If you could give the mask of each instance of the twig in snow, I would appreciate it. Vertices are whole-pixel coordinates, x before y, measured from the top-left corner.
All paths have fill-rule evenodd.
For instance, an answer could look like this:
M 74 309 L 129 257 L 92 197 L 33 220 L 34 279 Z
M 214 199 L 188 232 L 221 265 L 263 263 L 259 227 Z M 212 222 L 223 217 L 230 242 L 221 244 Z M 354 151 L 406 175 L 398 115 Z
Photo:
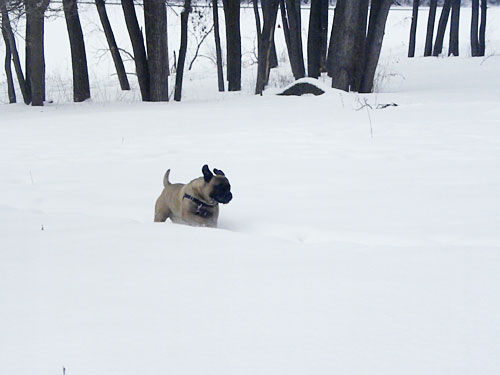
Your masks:
M 360 105 L 360 107 L 354 110 L 358 111 L 366 107 L 373 109 L 371 105 L 368 103 L 368 99 L 366 98 L 365 97 L 362 104 L 358 96 L 357 99 L 357 101 Z
M 372 122 L 369 109 L 368 108 L 367 106 L 367 113 L 369 121 L 370 129 L 370 133 L 372 140 L 373 138 L 373 133 Z

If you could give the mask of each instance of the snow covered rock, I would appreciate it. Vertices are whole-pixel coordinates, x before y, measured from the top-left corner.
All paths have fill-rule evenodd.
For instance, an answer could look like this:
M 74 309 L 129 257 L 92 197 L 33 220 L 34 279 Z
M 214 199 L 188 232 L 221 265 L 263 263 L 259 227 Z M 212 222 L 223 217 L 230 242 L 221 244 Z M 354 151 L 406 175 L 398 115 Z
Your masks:
M 279 95 L 292 96 L 301 96 L 305 94 L 321 95 L 325 93 L 325 89 L 320 87 L 322 85 L 317 79 L 309 78 L 301 78 L 285 88 L 285 90 L 277 94 Z

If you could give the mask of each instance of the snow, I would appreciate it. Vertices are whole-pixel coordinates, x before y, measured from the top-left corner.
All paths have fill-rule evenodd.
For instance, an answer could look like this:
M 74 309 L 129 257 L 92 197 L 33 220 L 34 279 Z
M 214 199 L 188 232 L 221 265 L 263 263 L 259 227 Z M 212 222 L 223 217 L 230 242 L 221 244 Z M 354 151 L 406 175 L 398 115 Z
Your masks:
M 500 370 L 500 294 L 498 290 L 500 258 L 500 56 L 499 9 L 490 8 L 486 58 L 467 57 L 467 10 L 463 10 L 461 49 L 463 58 L 405 58 L 409 11 L 391 11 L 375 95 L 354 95 L 330 89 L 322 96 L 285 97 L 273 95 L 289 81 L 288 66 L 272 73 L 272 88 L 261 97 L 253 96 L 255 65 L 245 67 L 243 93 L 216 93 L 215 69 L 205 61 L 186 77 L 185 101 L 178 103 L 138 103 L 136 90 L 120 98 L 114 95 L 115 86 L 94 87 L 94 100 L 71 105 L 62 90 L 53 89 L 55 103 L 38 109 L 19 104 L 0 107 L 0 374 L 62 374 L 64 365 L 67 375 L 136 375 L 141 373 L 202 374 L 498 374 Z M 219 230 L 153 222 L 154 201 L 161 192 L 164 172 L 171 167 L 171 182 L 186 182 L 200 175 L 203 163 L 223 170 L 231 182 L 234 200 L 220 209 Z M 106 75 L 104 63 L 92 66 L 94 75 Z M 243 24 L 254 32 L 250 8 Z M 375 109 L 377 104 L 398 103 L 397 107 Z M 58 70 L 64 86 L 69 73 Z

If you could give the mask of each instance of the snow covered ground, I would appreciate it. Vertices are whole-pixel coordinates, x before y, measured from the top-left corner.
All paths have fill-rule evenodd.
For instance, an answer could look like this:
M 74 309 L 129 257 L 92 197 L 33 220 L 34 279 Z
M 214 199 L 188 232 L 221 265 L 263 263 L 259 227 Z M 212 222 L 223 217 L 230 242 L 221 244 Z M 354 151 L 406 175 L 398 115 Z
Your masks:
M 394 11 L 389 21 L 376 94 L 360 96 L 332 90 L 319 97 L 277 97 L 272 87 L 262 98 L 248 95 L 253 89 L 255 65 L 245 68 L 244 92 L 217 94 L 213 67 L 205 62 L 187 76 L 183 103 L 137 103 L 137 91 L 119 98 L 112 89 L 94 84 L 94 101 L 78 104 L 64 103 L 64 90 L 52 90 L 58 103 L 35 109 L 21 105 L 0 105 L 0 375 L 62 374 L 64 365 L 67 375 L 208 374 L 498 374 L 500 370 L 500 64 L 500 11 L 494 7 L 489 14 L 487 58 L 468 58 L 467 11 L 463 11 L 461 58 L 405 58 L 409 13 Z M 221 209 L 219 230 L 152 222 L 154 203 L 161 190 L 164 171 L 171 167 L 171 181 L 185 182 L 200 175 L 203 163 L 224 170 L 233 187 L 234 200 Z M 287 67 L 273 73 L 273 86 L 284 86 L 290 78 Z M 91 65 L 92 75 L 106 75 L 104 63 Z M 253 21 L 249 12 L 244 24 L 253 32 Z M 398 103 L 397 107 L 375 109 L 377 104 Z M 60 69 L 61 82 L 67 82 L 67 73 Z

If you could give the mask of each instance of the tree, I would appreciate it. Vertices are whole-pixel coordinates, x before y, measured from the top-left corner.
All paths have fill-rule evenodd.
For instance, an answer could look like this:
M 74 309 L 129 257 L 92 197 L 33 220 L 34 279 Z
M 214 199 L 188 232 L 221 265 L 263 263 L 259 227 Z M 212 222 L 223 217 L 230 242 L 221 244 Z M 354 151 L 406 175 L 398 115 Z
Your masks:
M 124 90 L 130 90 L 130 86 L 129 83 L 124 66 L 111 26 L 107 13 L 105 5 L 105 0 L 95 0 L 96 5 L 100 19 L 105 35 L 108 45 L 115 67 L 119 81 L 121 89 Z
M 287 46 L 288 48 L 289 57 L 293 75 L 296 80 L 305 76 L 305 68 L 304 63 L 301 30 L 301 9 L 300 0 L 284 0 L 285 7 L 282 10 L 282 18 L 285 14 L 286 22 L 283 20 L 284 28 L 286 24 L 289 31 L 289 42 Z
M 417 26 L 418 14 L 419 4 L 419 0 L 413 0 L 412 20 L 411 22 L 410 35 L 409 44 L 408 57 L 414 57 L 415 53 L 416 35 Z
M 228 91 L 241 91 L 241 44 L 240 21 L 240 0 L 223 0 L 223 4 L 225 16 L 226 28 L 227 65 L 227 69 Z
M 471 56 L 479 56 L 480 52 L 479 39 L 479 0 L 473 0 L 471 5 L 472 9 L 471 24 L 470 38 L 471 44 Z
M 452 0 L 451 22 L 450 29 L 449 55 L 459 56 L 459 22 L 460 12 L 461 0 Z
M 31 103 L 34 106 L 42 106 L 45 99 L 45 69 L 44 46 L 44 20 L 45 12 L 49 4 L 49 0 L 44 0 L 40 2 L 36 0 L 26 0 L 27 20 L 27 33 L 26 48 L 29 52 L 27 62 L 28 64 L 26 68 L 30 73 Z
M 437 33 L 433 51 L 433 56 L 438 56 L 441 54 L 443 46 L 444 36 L 450 12 L 451 4 L 451 0 L 444 0 L 443 6 L 439 20 Z
M 213 10 L 214 33 L 216 52 L 217 78 L 218 76 L 218 88 L 219 92 L 224 92 L 224 82 L 223 71 L 222 56 L 220 38 L 219 26 L 218 7 L 217 0 L 212 0 Z
M 9 44 L 9 48 L 12 55 L 12 59 L 19 85 L 25 104 L 29 104 L 31 101 L 31 96 L 27 88 L 24 74 L 23 73 L 21 64 L 14 35 L 11 26 L 9 16 L 6 5 L 6 3 L 4 0 L 0 0 L 0 12 L 2 15 L 2 29 L 5 33 L 7 37 Z
M 321 62 L 321 50 L 320 46 L 321 42 L 322 24 L 321 26 L 322 20 L 321 14 L 322 8 L 322 0 L 311 0 L 309 27 L 307 45 L 308 74 L 309 77 L 317 78 L 320 76 Z
M 181 99 L 182 87 L 184 67 L 186 56 L 188 40 L 188 22 L 189 14 L 191 11 L 191 0 L 185 0 L 183 12 L 182 10 L 181 15 L 181 37 L 177 68 L 176 73 L 174 100 L 179 102 Z
M 353 81 L 351 84 L 354 91 L 359 91 L 364 72 L 364 66 L 366 58 L 367 25 L 367 21 L 369 5 L 369 0 L 361 0 L 359 8 L 358 25 L 359 25 L 356 32 L 355 39 L 354 61 L 353 70 Z
M 357 91 L 353 86 L 355 81 L 354 72 L 355 56 L 357 44 L 356 37 L 359 30 L 359 21 L 361 0 L 338 0 L 336 5 L 329 55 L 329 74 L 332 78 L 332 87 L 346 91 L 350 91 L 351 88 Z
M 327 68 L 326 67 L 327 47 L 328 33 L 328 20 L 329 4 L 329 0 L 321 0 L 321 7 L 320 16 L 321 20 L 320 33 L 320 68 L 321 72 L 326 72 Z
M 274 37 L 274 33 L 276 22 L 279 3 L 279 0 L 267 0 L 264 5 L 269 8 L 264 12 L 262 33 L 261 38 L 261 42 L 259 48 L 258 57 L 257 80 L 255 94 L 262 94 L 263 91 L 268 82 L 270 67 L 270 60 L 271 44 Z
M 2 27 L 2 34 L 5 44 L 5 61 L 4 66 L 6 74 L 8 91 L 9 103 L 16 103 L 16 97 L 12 72 L 11 65 L 12 54 L 10 48 L 8 36 L 6 31 L 4 27 Z
M 437 0 L 430 0 L 429 8 L 429 12 L 427 25 L 426 38 L 424 52 L 424 56 L 430 56 L 432 55 L 432 51 L 433 37 L 435 21 L 437 5 Z
M 76 0 L 62 0 L 70 44 L 72 62 L 73 80 L 73 94 L 75 102 L 81 102 L 89 98 L 90 98 L 90 92 L 88 72 L 86 55 L 83 34 L 79 18 Z
M 385 26 L 390 8 L 394 0 L 372 0 L 368 30 L 366 42 L 366 51 L 363 75 L 360 86 L 359 92 L 364 93 L 368 93 L 372 92 L 376 69 L 380 55 L 385 30 Z
M 271 42 L 270 61 L 270 69 L 274 68 L 278 66 L 278 60 L 277 55 L 274 38 L 274 32 L 273 34 L 273 38 Z M 265 4 L 267 0 L 261 0 L 261 4 L 263 13 L 263 17 L 265 16 L 264 13 L 268 11 L 268 7 Z
M 479 33 L 479 47 L 480 56 L 484 56 L 485 54 L 485 33 L 486 27 L 487 5 L 487 0 L 481 0 L 481 21 Z
M 147 54 L 148 58 L 150 97 L 150 101 L 168 101 L 168 64 L 167 41 L 167 23 L 166 6 L 164 0 L 144 0 L 144 10 L 146 37 Z
M 291 41 L 290 30 L 287 17 L 285 2 L 285 0 L 279 0 L 279 5 L 282 22 L 282 26 L 286 44 L 288 55 L 291 56 Z M 290 63 L 292 64 L 291 60 Z
M 142 99 L 144 101 L 150 101 L 150 77 L 147 56 L 143 36 L 137 18 L 134 5 L 133 0 L 121 0 L 122 7 L 129 36 L 131 41 L 133 52 L 135 66 Z

